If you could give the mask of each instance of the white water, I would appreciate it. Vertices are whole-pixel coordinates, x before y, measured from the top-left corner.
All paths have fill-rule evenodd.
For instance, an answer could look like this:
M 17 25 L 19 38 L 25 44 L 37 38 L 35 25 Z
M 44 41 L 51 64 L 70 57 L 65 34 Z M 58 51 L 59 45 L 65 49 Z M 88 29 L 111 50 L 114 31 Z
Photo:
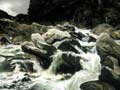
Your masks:
M 61 57 L 63 53 L 67 53 L 68 55 L 70 54 L 74 56 L 78 56 L 82 58 L 79 61 L 79 62 L 82 66 L 82 70 L 81 70 L 77 72 L 73 75 L 72 76 L 70 79 L 66 80 L 59 80 L 65 76 L 61 75 L 55 75 L 53 74 L 54 70 L 54 69 L 57 65 L 54 63 L 52 63 L 49 69 L 43 73 L 42 73 L 40 77 L 35 80 L 36 82 L 32 85 L 35 85 L 35 83 L 40 83 L 41 87 L 43 85 L 45 87 L 49 87 L 47 88 L 42 88 L 45 90 L 81 90 L 80 87 L 80 85 L 86 82 L 91 81 L 98 80 L 99 74 L 100 76 L 101 69 L 100 58 L 98 54 L 97 55 L 96 46 L 95 48 L 96 44 L 95 42 L 90 42 L 90 43 L 86 41 L 80 41 L 78 38 L 78 42 L 79 42 L 81 46 L 89 47 L 93 47 L 94 48 L 90 49 L 86 54 L 83 50 L 76 46 L 73 46 L 77 49 L 75 50 L 78 50 L 79 54 L 77 52 L 77 54 L 73 52 L 63 52 L 58 50 L 58 52 L 56 52 L 52 57 L 54 62 L 55 61 L 59 61 L 56 59 L 60 59 L 62 62 L 61 58 L 62 59 Z M 78 33 L 80 32 L 84 34 L 84 35 L 89 37 L 89 35 L 93 36 L 93 37 L 97 38 L 97 36 L 91 33 L 90 30 L 84 30 L 76 28 L 75 28 Z
M 55 87 L 56 88 L 52 90 L 58 90 L 59 87 L 59 90 L 80 90 L 80 85 L 85 82 L 96 80 L 98 80 L 98 77 L 100 73 L 101 69 L 100 58 L 97 54 L 98 53 L 88 53 L 80 55 L 82 56 L 82 60 L 81 58 L 80 62 L 83 68 L 83 70 L 81 70 L 75 73 L 70 79 L 60 83 Z
M 83 69 L 75 73 L 70 79 L 66 80 L 60 80 L 60 78 L 64 77 L 61 75 L 51 75 L 51 73 L 43 73 L 39 79 L 37 77 L 36 83 L 38 83 L 38 82 L 45 87 L 52 88 L 51 90 L 81 90 L 80 87 L 81 84 L 86 82 L 91 81 L 98 80 L 98 77 L 100 73 L 101 69 L 100 58 L 96 51 L 95 47 L 93 51 L 92 49 L 93 52 L 89 53 L 90 52 L 86 53 L 76 54 L 76 55 L 76 56 L 80 56 L 81 57 L 80 62 L 83 68 Z M 57 56 L 59 59 L 61 54 L 59 53 L 55 53 L 59 55 L 55 55 L 54 59 L 55 58 L 56 60 Z M 50 90 L 48 89 L 44 88 L 46 89 L 44 90 Z M 75 53 L 73 53 L 74 55 L 75 55 Z
M 80 52 L 76 54 L 77 53 L 71 52 L 63 52 L 59 50 L 57 50 L 59 51 L 52 56 L 53 57 L 53 61 L 57 61 L 57 59 L 62 59 L 61 57 L 63 53 L 67 53 L 67 55 L 72 54 L 70 55 L 82 57 L 81 58 L 79 61 L 79 62 L 82 66 L 82 70 L 81 70 L 77 72 L 73 75 L 72 76 L 72 77 L 67 80 L 61 80 L 61 78 L 64 78 L 64 75 L 57 75 L 51 74 L 52 66 L 52 64 L 48 70 L 43 72 L 42 69 L 40 71 L 40 66 L 36 60 L 36 64 L 35 62 L 36 69 L 41 76 L 33 81 L 35 81 L 36 82 L 32 85 L 35 85 L 36 83 L 40 83 L 41 87 L 42 90 L 81 90 L 80 87 L 80 85 L 86 82 L 91 81 L 98 80 L 98 77 L 101 71 L 100 57 L 99 56 L 97 53 L 95 46 L 95 45 L 94 41 L 93 44 L 87 42 L 83 42 L 79 40 L 78 40 L 81 46 L 92 47 L 94 47 L 86 53 L 83 50 L 76 46 L 73 46 Z M 1 52 L 0 54 L 1 56 L 5 56 L 7 55 L 11 57 L 14 56 L 24 54 L 21 50 L 21 47 L 19 46 L 14 46 L 14 48 L 12 48 L 12 46 L 7 47 L 5 46 L 6 47 L 2 47 L 0 48 Z M 17 73 L 12 77 L 18 76 L 16 77 L 23 75 L 25 75 L 20 73 L 19 72 L 19 67 L 20 66 L 16 67 L 16 69 L 14 73 Z M 54 66 L 58 66 L 56 65 L 53 63 Z M 4 61 L 4 58 L 0 58 L 3 59 Z

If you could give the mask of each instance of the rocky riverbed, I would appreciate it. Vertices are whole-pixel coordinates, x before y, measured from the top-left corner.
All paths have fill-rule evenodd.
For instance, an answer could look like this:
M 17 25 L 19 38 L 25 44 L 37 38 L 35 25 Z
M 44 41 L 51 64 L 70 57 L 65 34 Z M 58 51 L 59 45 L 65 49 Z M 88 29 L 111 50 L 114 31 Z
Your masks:
M 120 90 L 120 40 L 119 42 L 120 36 L 119 28 L 115 28 L 108 24 L 101 24 L 92 29 L 80 28 L 67 22 L 59 24 L 52 26 L 42 25 L 37 23 L 25 24 L 18 22 L 14 20 L 6 19 L 0 19 L 0 90 Z

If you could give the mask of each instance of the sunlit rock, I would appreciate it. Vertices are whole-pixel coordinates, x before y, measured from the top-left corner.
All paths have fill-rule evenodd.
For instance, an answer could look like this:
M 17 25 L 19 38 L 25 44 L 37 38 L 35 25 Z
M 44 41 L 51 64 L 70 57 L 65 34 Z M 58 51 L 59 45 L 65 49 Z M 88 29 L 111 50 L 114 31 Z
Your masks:
M 47 32 L 42 35 L 43 37 L 46 41 L 46 42 L 51 43 L 56 42 L 54 41 L 60 40 L 66 38 L 70 38 L 71 36 L 67 31 L 63 31 L 56 29 L 49 29 L 48 32 Z

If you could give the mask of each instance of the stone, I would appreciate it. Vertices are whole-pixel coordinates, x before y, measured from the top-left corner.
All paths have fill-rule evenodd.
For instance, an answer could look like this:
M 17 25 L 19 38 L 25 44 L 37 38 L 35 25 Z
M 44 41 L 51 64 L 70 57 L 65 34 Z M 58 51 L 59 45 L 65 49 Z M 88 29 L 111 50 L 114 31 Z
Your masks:
M 104 33 L 100 35 L 96 43 L 96 47 L 99 55 L 100 55 L 101 59 L 103 60 L 105 60 L 103 59 L 109 55 L 113 57 L 117 58 L 118 62 L 120 63 L 119 59 L 120 61 L 120 56 L 119 58 L 120 54 L 120 45 L 117 44 L 108 34 Z
M 88 82 L 84 83 L 79 87 L 83 90 L 116 90 L 114 87 L 107 83 L 102 81 L 90 81 Z
M 58 41 L 63 39 L 66 38 L 70 38 L 71 36 L 67 31 L 63 31 L 56 29 L 49 29 L 48 32 L 44 33 L 42 36 L 45 40 L 46 42 L 51 44 L 58 40 Z
M 110 36 L 113 30 L 114 32 L 114 29 L 111 25 L 107 24 L 101 24 L 92 29 L 92 32 L 97 35 L 100 35 L 102 33 L 108 33 Z
M 51 63 L 51 55 L 52 55 L 56 52 L 56 48 L 52 45 L 48 44 L 42 36 L 38 33 L 35 33 L 31 35 L 31 38 L 33 42 L 33 44 L 25 43 L 22 45 L 22 50 L 27 53 L 33 55 L 37 57 L 37 60 L 43 68 L 48 68 Z
M 115 69 L 111 69 L 107 67 L 104 67 L 101 72 L 101 76 L 100 74 L 99 79 L 112 85 L 117 89 L 115 90 L 119 90 L 120 89 L 119 85 L 120 87 L 120 72 L 119 74 L 120 71 L 117 72 Z
M 118 68 L 118 64 L 119 64 L 117 59 L 111 56 L 108 56 L 103 59 L 105 60 L 100 63 L 104 66 L 110 67 L 109 68 L 113 69 L 117 66 Z
M 34 65 L 34 63 L 32 61 L 28 60 L 12 60 L 10 64 L 12 65 L 12 68 L 14 72 L 35 72 Z
M 77 53 L 79 53 L 79 50 L 81 47 L 80 43 L 76 40 L 74 39 L 65 39 L 61 41 L 59 41 L 53 44 L 56 48 L 62 51 L 69 51 Z
M 3 61 L 2 60 L 0 61 L 0 72 L 11 72 L 13 69 L 12 69 L 12 65 L 10 64 L 12 62 L 7 60 L 3 60 Z M 0 58 L 1 59 L 1 58 Z
M 45 50 L 49 55 L 48 56 L 52 55 L 56 50 L 56 48 L 52 45 L 48 44 L 45 40 L 45 38 L 41 35 L 37 33 L 33 34 L 31 36 L 32 41 L 36 47 L 42 50 Z
M 63 52 L 59 51 L 57 52 L 52 56 L 52 60 L 53 60 L 49 68 L 49 72 L 52 74 L 65 73 L 75 73 L 75 72 L 80 70 L 81 68 L 80 59 L 82 58 L 78 56 L 74 53 L 70 52 Z

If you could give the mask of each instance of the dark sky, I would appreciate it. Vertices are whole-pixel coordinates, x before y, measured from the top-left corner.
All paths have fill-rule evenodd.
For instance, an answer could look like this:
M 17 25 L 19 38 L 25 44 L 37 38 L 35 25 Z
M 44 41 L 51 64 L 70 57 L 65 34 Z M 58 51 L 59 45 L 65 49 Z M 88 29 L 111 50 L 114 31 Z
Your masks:
M 16 15 L 20 13 L 26 14 L 27 12 L 27 10 L 29 6 L 29 0 L 0 0 L 0 9 L 1 9 L 5 11 L 11 15 L 15 16 Z

